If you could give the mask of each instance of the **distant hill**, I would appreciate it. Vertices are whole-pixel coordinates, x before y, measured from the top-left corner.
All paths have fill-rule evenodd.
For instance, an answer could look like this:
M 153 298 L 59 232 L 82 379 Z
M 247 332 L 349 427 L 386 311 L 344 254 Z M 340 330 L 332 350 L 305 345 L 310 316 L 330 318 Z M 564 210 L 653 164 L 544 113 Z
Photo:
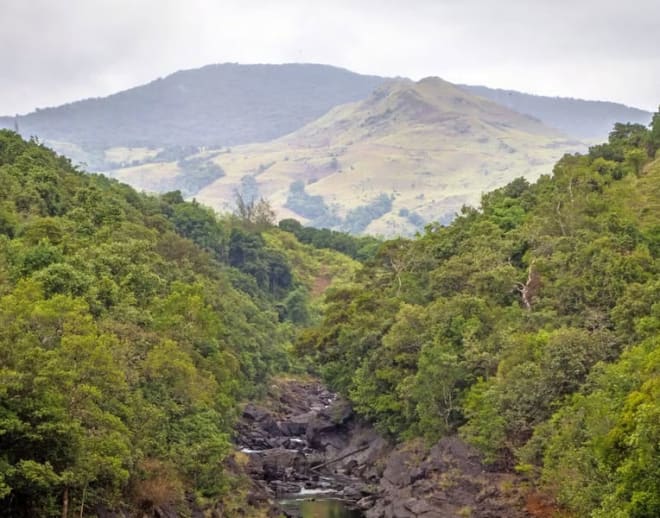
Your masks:
M 652 113 L 639 109 L 612 102 L 594 101 L 583 100 L 579 99 L 533 95 L 510 90 L 495 89 L 482 86 L 459 85 L 462 89 L 508 107 L 520 113 L 531 115 L 548 125 L 576 138 L 601 141 L 606 140 L 609 133 L 616 122 L 629 122 L 647 125 L 651 122 Z
M 83 100 L 57 107 L 42 109 L 17 118 L 22 135 L 36 135 L 49 142 L 73 144 L 85 151 L 118 147 L 161 148 L 175 146 L 226 146 L 270 140 L 291 132 L 320 116 L 336 105 L 365 98 L 375 88 L 383 82 L 383 78 L 358 74 L 336 67 L 311 64 L 257 65 L 215 64 L 192 70 L 180 71 L 161 79 L 107 97 Z M 0 126 L 14 129 L 14 117 L 0 118 Z
M 25 115 L 0 117 L 0 127 L 14 129 L 16 124 L 24 137 L 35 136 L 56 150 L 93 170 L 107 170 L 147 163 L 158 163 L 181 159 L 204 148 L 226 148 L 244 144 L 273 140 L 299 129 L 338 105 L 366 99 L 386 78 L 362 75 L 332 66 L 312 64 L 261 65 L 215 64 L 196 69 L 180 71 L 161 79 L 105 97 L 83 100 L 56 107 L 41 109 Z M 649 122 L 651 113 L 613 103 L 544 97 L 474 86 L 463 86 L 468 92 L 482 96 L 524 114 L 528 114 L 574 138 L 600 141 L 607 136 L 614 122 Z M 197 186 L 213 175 L 207 171 L 192 183 Z
M 507 183 L 518 175 L 532 179 L 551 171 L 553 163 L 566 152 L 576 151 L 584 146 L 543 125 L 537 120 L 468 93 L 438 78 L 429 78 L 416 83 L 409 80 L 394 80 L 384 84 L 365 100 L 336 107 L 319 119 L 293 133 L 270 142 L 235 147 L 230 150 L 209 150 L 186 159 L 208 168 L 214 166 L 222 169 L 223 175 L 195 195 L 198 200 L 221 210 L 230 210 L 236 189 L 250 196 L 266 196 L 273 204 L 280 218 L 291 217 L 316 226 L 327 226 L 351 232 L 390 235 L 413 232 L 427 222 L 437 220 L 449 221 L 462 204 L 477 204 L 481 193 Z M 178 162 L 124 168 L 110 173 L 117 178 L 147 190 L 161 190 L 186 177 Z
M 34 136 L 87 169 L 105 172 L 138 188 L 159 192 L 179 190 L 188 198 L 195 196 L 219 209 L 230 209 L 236 189 L 269 197 L 281 217 L 294 217 L 307 224 L 320 225 L 357 233 L 409 234 L 431 220 L 449 221 L 464 203 L 477 203 L 480 193 L 508 183 L 515 176 L 534 178 L 550 169 L 563 153 L 585 149 L 587 143 L 603 140 L 615 122 L 649 122 L 651 113 L 613 103 L 543 97 L 476 86 L 457 87 L 436 78 L 417 82 L 362 75 L 331 66 L 308 64 L 262 65 L 219 64 L 180 72 L 107 97 L 80 101 L 20 116 L 0 118 L 0 127 L 18 128 L 23 136 Z

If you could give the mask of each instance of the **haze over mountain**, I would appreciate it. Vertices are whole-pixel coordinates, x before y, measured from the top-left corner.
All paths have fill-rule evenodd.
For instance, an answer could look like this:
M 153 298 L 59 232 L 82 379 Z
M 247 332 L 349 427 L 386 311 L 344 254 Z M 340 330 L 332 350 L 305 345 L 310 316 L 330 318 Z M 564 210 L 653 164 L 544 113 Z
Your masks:
M 612 102 L 596 101 L 568 98 L 539 96 L 510 90 L 495 89 L 482 86 L 459 85 L 469 92 L 491 100 L 521 113 L 533 116 L 544 122 L 545 124 L 577 138 L 601 141 L 606 140 L 615 123 L 622 121 L 647 125 L 651 122 L 652 113 L 646 111 Z
M 280 217 L 292 217 L 313 225 L 338 228 L 355 233 L 363 232 L 390 235 L 412 232 L 431 220 L 449 221 L 463 204 L 476 204 L 481 192 L 503 185 L 516 176 L 535 178 L 551 169 L 552 164 L 565 153 L 583 149 L 582 145 L 543 125 L 537 120 L 468 93 L 438 78 L 428 78 L 416 83 L 409 80 L 393 80 L 380 87 L 366 100 L 336 107 L 319 119 L 291 134 L 271 142 L 205 151 L 188 159 L 207 169 L 214 167 L 222 170 L 222 176 L 196 194 L 198 200 L 220 210 L 231 210 L 236 190 L 248 196 L 267 196 Z M 140 188 L 154 191 L 165 190 L 186 177 L 178 162 L 151 164 L 112 171 L 113 176 Z

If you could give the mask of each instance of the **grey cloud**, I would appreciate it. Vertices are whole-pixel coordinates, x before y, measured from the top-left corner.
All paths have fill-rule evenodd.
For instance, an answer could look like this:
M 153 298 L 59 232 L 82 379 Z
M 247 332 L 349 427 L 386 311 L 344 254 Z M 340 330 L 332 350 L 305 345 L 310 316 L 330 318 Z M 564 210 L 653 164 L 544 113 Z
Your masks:
M 609 0 L 407 0 L 317 1 L 303 0 L 222 0 L 0 0 L 0 62 L 2 66 L 0 113 L 16 113 L 90 96 L 105 95 L 184 68 L 191 68 L 214 62 L 321 62 L 343 66 L 359 72 L 418 78 L 434 74 L 456 82 L 471 82 L 548 94 L 614 100 L 653 109 L 660 100 L 660 45 L 657 28 L 660 23 L 660 4 L 654 0 L 613 1 Z

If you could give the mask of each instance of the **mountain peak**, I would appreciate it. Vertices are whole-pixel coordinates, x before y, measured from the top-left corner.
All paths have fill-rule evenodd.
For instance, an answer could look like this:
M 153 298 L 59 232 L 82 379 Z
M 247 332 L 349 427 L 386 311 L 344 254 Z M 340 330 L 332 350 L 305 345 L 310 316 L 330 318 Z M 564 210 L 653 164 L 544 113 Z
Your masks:
M 450 219 L 463 204 L 476 204 L 480 193 L 507 183 L 517 175 L 532 179 L 551 170 L 552 164 L 566 152 L 573 152 L 583 148 L 536 120 L 471 94 L 442 79 L 433 77 L 420 80 L 396 79 L 386 81 L 364 100 L 335 107 L 323 116 L 293 133 L 268 143 L 236 147 L 229 153 L 215 154 L 212 159 L 226 174 L 195 194 L 198 200 L 221 210 L 229 208 L 226 202 L 247 177 L 251 177 L 260 192 L 267 193 L 279 217 L 292 217 L 318 226 L 339 225 L 352 231 L 393 235 L 410 232 L 424 222 Z
M 345 127 L 349 119 L 353 125 L 358 125 L 370 134 L 374 131 L 382 132 L 391 131 L 394 126 L 398 128 L 403 124 L 411 126 L 422 124 L 434 124 L 443 126 L 443 131 L 451 128 L 472 126 L 476 124 L 490 124 L 500 127 L 522 128 L 531 133 L 547 135 L 557 135 L 556 131 L 545 126 L 539 121 L 530 116 L 521 114 L 483 98 L 473 95 L 457 86 L 438 77 L 429 77 L 416 81 L 400 78 L 385 81 L 364 101 L 356 103 L 350 107 L 340 106 L 311 125 L 324 127 L 339 123 Z M 352 115 L 337 117 L 335 113 L 348 111 Z M 296 135 L 306 131 L 304 127 Z

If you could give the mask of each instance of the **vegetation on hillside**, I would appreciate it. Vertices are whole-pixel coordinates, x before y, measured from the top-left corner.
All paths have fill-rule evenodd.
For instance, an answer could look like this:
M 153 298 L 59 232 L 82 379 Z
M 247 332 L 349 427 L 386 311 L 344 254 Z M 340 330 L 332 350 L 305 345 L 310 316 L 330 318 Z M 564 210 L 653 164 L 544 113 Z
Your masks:
M 542 176 L 534 185 L 521 178 L 483 196 L 480 211 L 466 207 L 450 226 L 428 225 L 425 234 L 413 240 L 388 240 L 351 281 L 327 291 L 324 321 L 300 335 L 297 350 L 312 359 L 330 386 L 349 397 L 357 410 L 384 432 L 403 439 L 421 435 L 431 440 L 456 432 L 481 449 L 489 462 L 524 472 L 556 495 L 560 503 L 580 516 L 650 518 L 660 515 L 660 283 L 660 160 L 653 160 L 660 145 L 660 115 L 656 114 L 650 130 L 639 124 L 617 124 L 605 144 L 592 147 L 587 155 L 566 155 L 555 166 L 553 176 Z
M 289 351 L 297 323 L 309 323 L 308 296 L 319 273 L 311 252 L 296 259 L 275 235 L 267 206 L 245 206 L 239 216 L 220 218 L 208 208 L 184 201 L 179 191 L 152 198 L 102 176 L 85 174 L 35 141 L 26 142 L 13 132 L 0 131 L 0 506 L 4 516 L 62 516 L 103 505 L 112 509 L 124 505 L 145 510 L 162 504 L 181 505 L 192 495 L 200 501 L 234 496 L 237 482 L 221 466 L 232 448 L 230 438 L 238 401 L 260 395 L 271 373 L 290 368 Z M 350 272 L 349 259 L 325 250 L 324 263 L 337 265 L 324 273 L 328 284 L 336 271 Z
M 482 197 L 480 210 L 465 207 L 451 225 L 431 224 L 417 239 L 378 240 L 307 227 L 289 218 L 273 229 L 271 206 L 257 197 L 253 176 L 244 178 L 235 216 L 223 218 L 175 190 L 154 198 L 103 176 L 85 174 L 35 141 L 27 142 L 11 131 L 0 131 L 0 506 L 11 516 L 67 516 L 77 509 L 136 507 L 146 510 L 162 504 L 186 506 L 191 499 L 201 502 L 241 496 L 239 482 L 222 466 L 231 450 L 230 436 L 239 401 L 261 395 L 271 373 L 301 366 L 290 354 L 293 347 L 332 387 L 349 397 L 357 411 L 395 439 L 423 436 L 430 441 L 456 432 L 481 449 L 488 463 L 520 471 L 544 487 L 577 516 L 650 518 L 660 515 L 660 353 L 660 158 L 660 113 L 649 128 L 635 124 L 616 124 L 607 143 L 592 147 L 587 155 L 565 155 L 548 175 L 531 184 L 522 177 Z
M 299 219 L 303 224 L 366 235 L 411 235 L 422 230 L 425 223 L 450 220 L 463 204 L 477 205 L 481 194 L 504 185 L 517 175 L 532 180 L 549 171 L 563 153 L 584 150 L 586 146 L 529 117 L 469 93 L 438 78 L 428 78 L 417 82 L 401 79 L 385 83 L 363 101 L 339 106 L 293 133 L 273 141 L 233 147 L 231 153 L 203 152 L 197 158 L 212 161 L 222 167 L 225 175 L 202 189 L 196 196 L 203 203 L 223 211 L 245 175 L 252 175 L 257 183 L 268 195 L 279 217 Z M 118 169 L 112 173 L 121 180 L 148 190 L 160 189 L 164 176 L 147 166 L 140 168 Z M 171 164 L 164 164 L 162 172 L 167 171 Z
M 316 248 L 323 249 L 329 249 L 337 251 L 354 259 L 361 261 L 365 261 L 373 258 L 377 252 L 378 248 L 381 243 L 380 239 L 370 236 L 365 236 L 357 237 L 345 232 L 336 231 L 325 228 L 317 228 L 309 226 L 304 226 L 298 221 L 294 219 L 284 219 L 279 222 L 279 228 L 295 235 L 298 240 L 302 243 L 309 244 Z

